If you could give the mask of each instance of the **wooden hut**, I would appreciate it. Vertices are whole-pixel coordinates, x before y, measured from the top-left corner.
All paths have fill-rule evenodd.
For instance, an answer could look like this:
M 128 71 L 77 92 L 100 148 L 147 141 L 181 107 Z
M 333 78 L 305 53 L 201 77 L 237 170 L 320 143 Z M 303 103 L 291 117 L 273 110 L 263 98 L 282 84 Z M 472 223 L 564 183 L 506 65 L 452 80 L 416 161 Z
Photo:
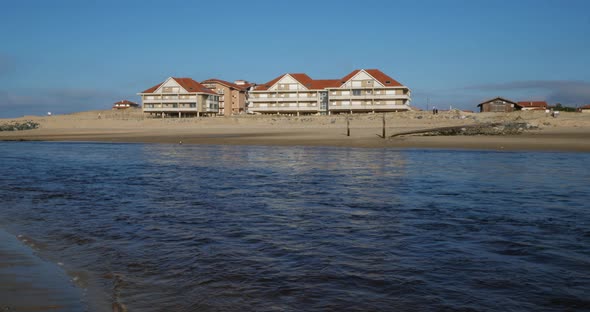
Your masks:
M 497 97 L 476 105 L 480 108 L 480 112 L 511 112 L 517 109 L 517 103 L 513 101 L 501 97 Z

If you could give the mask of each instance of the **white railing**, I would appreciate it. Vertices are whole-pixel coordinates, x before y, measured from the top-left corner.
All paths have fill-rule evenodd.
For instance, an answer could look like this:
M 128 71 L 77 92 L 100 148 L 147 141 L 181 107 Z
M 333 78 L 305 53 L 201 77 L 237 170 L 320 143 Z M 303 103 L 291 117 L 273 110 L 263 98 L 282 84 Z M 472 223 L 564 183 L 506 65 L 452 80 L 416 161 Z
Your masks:
M 352 110 L 353 111 L 358 110 L 369 111 L 376 110 L 374 111 L 393 110 L 408 110 L 411 108 L 407 105 L 393 104 L 385 104 L 365 105 L 361 105 L 355 104 L 357 105 L 330 105 L 329 108 L 330 111 L 348 111 Z
M 271 111 L 276 112 L 287 111 L 292 112 L 296 111 L 307 112 L 311 112 L 318 111 L 318 107 L 317 106 L 313 107 L 302 106 L 296 107 L 298 106 L 268 106 L 266 107 L 249 107 L 248 110 L 254 112 L 267 112 Z
M 144 106 L 143 109 L 144 112 L 159 112 L 164 111 L 171 112 L 169 111 L 182 112 L 188 111 L 192 112 L 196 112 L 198 111 L 198 107 L 189 108 L 181 107 L 175 108 L 169 107 L 165 107 L 149 108 Z
M 410 99 L 409 95 L 405 94 L 369 94 L 365 95 L 330 95 L 329 98 L 331 100 L 349 100 L 347 99 L 356 100 L 361 100 L 384 99 Z

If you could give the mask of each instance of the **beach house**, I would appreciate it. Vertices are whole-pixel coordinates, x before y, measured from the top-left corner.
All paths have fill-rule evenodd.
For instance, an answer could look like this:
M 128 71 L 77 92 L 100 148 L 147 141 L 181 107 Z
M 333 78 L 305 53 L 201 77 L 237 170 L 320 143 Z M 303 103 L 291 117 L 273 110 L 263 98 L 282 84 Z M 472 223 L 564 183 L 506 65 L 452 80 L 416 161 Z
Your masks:
M 233 83 L 218 79 L 209 79 L 201 82 L 202 85 L 210 89 L 219 95 L 219 114 L 222 115 L 227 116 L 240 114 L 245 112 L 247 103 L 249 89 L 254 85 L 244 80 L 238 80 Z
M 313 79 L 304 73 L 290 73 L 284 74 L 264 84 L 256 86 L 249 94 L 249 112 L 265 114 L 315 114 L 384 112 L 405 111 L 410 110 L 410 89 L 377 69 L 358 69 L 339 79 L 323 79 L 319 80 Z
M 139 93 L 142 99 L 143 113 L 148 113 L 153 116 L 165 117 L 172 116 L 176 117 L 215 115 L 219 112 L 219 95 L 215 92 L 190 78 L 181 78 L 169 77 L 165 81 Z
M 590 103 L 589 105 L 585 105 L 578 108 L 578 111 L 584 113 L 590 113 Z
M 138 108 L 139 106 L 139 104 L 133 102 L 128 100 L 120 100 L 122 101 L 115 102 L 113 105 L 112 109 L 119 109 Z
M 517 109 L 517 103 L 513 101 L 501 97 L 498 97 L 485 101 L 477 105 L 480 109 L 480 112 L 511 112 Z
M 518 102 L 517 103 L 517 108 L 521 110 L 545 110 L 549 107 L 545 101 L 520 101 Z

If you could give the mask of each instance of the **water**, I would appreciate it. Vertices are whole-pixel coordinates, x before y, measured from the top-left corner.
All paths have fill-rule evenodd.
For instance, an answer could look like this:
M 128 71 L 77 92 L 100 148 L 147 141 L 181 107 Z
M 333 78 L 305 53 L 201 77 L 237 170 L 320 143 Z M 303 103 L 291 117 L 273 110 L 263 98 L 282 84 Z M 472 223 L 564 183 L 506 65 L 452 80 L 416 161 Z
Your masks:
M 86 290 L 91 311 L 110 311 L 112 303 L 125 305 L 130 311 L 490 311 L 557 311 L 590 309 L 590 169 L 590 154 L 566 153 L 409 150 L 297 147 L 200 146 L 153 144 L 121 144 L 0 142 L 0 226 L 16 234 L 21 232 L 36 242 L 42 256 L 64 265 Z

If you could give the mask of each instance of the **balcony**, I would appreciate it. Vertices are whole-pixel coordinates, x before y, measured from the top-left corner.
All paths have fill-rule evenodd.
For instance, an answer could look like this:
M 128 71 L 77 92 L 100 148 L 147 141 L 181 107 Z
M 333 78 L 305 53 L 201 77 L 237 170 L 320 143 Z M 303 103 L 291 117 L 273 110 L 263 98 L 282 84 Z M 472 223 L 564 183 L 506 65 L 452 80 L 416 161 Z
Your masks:
M 196 96 L 180 96 L 182 97 L 174 96 L 155 96 L 152 98 L 144 98 L 143 101 L 144 104 L 149 103 L 172 103 L 195 102 L 196 100 Z
M 329 109 L 331 111 L 389 111 L 393 111 L 410 110 L 410 105 L 392 104 L 385 104 L 363 105 L 356 104 L 352 105 L 338 105 L 330 104 Z
M 368 94 L 364 95 L 329 95 L 329 99 L 332 100 L 373 100 L 371 99 L 380 100 L 384 100 L 389 99 L 393 100 L 402 99 L 408 100 L 411 97 L 407 94 Z
M 298 112 L 296 111 L 303 112 L 317 112 L 319 107 L 320 106 L 283 106 L 272 104 L 267 106 L 263 106 L 255 105 L 248 107 L 248 110 L 254 112 Z
M 176 108 L 170 107 L 159 107 L 149 108 L 144 106 L 143 109 L 144 112 L 163 112 L 161 111 L 170 112 L 199 112 L 198 107 L 180 107 Z
M 317 102 L 319 98 L 315 97 L 268 97 L 260 98 L 250 97 L 248 100 L 252 102 Z

